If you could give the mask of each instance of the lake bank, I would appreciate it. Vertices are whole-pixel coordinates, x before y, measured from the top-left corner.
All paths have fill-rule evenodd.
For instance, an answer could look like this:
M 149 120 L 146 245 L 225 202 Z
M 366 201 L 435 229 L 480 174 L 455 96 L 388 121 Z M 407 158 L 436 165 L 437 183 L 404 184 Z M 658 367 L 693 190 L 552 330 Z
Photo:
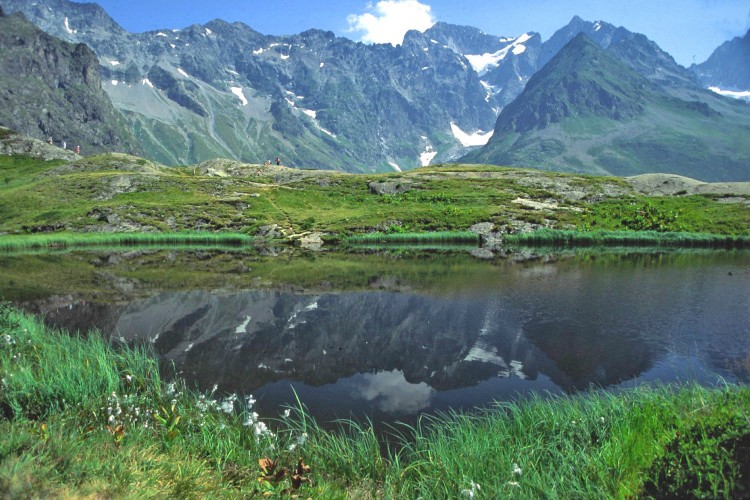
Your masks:
M 679 388 L 642 387 L 615 392 L 596 391 L 584 396 L 523 400 L 498 405 L 478 414 L 454 414 L 395 429 L 402 434 L 403 446 L 384 451 L 370 427 L 344 423 L 340 432 L 324 431 L 299 407 L 275 421 L 259 421 L 249 402 L 226 397 L 215 401 L 212 392 L 201 395 L 161 379 L 155 360 L 146 351 L 110 346 L 96 335 L 77 337 L 51 331 L 35 318 L 4 305 L 0 309 L 3 337 L 0 343 L 0 366 L 2 370 L 0 484 L 3 490 L 18 495 L 249 495 L 298 488 L 304 496 L 415 497 L 454 497 L 467 494 L 484 495 L 533 496 L 544 493 L 570 497 L 618 497 L 651 494 L 737 496 L 748 492 L 750 389 L 728 385 L 707 389 L 694 386 Z

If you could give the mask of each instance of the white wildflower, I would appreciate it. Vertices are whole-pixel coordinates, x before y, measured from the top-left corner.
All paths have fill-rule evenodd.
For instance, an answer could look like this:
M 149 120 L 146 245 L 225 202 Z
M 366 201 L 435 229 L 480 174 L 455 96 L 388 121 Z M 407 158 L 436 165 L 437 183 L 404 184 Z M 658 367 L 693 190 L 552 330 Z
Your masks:
M 465 489 L 461 490 L 461 494 L 469 498 L 474 498 L 474 497 L 481 489 L 480 485 L 471 481 L 470 485 L 470 489 Z
M 290 452 L 294 451 L 297 447 L 302 447 L 305 443 L 308 436 L 306 432 L 304 432 L 288 447 L 288 451 Z
M 254 428 L 254 432 L 257 438 L 258 437 L 267 434 L 271 433 L 270 432 L 265 423 L 260 421 L 259 421 L 255 423 Z
M 246 426 L 252 426 L 258 420 L 259 416 L 256 412 L 250 412 L 252 413 L 248 413 L 244 422 L 245 427 Z
M 283 418 L 289 418 L 291 413 L 290 409 L 286 409 L 283 413 Z
M 513 463 L 513 471 L 512 471 L 514 475 L 519 475 L 519 477 L 522 473 L 522 469 L 516 464 L 518 463 Z

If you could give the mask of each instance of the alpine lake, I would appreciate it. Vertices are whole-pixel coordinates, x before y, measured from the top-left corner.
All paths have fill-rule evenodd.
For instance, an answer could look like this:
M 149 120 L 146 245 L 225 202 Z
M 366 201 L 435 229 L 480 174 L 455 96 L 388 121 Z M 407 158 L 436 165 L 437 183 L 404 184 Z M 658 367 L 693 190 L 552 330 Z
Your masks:
M 129 249 L 0 254 L 0 297 L 43 317 L 48 324 L 83 333 L 96 328 L 116 342 L 151 345 L 166 372 L 185 379 L 188 387 L 216 394 L 253 395 L 260 415 L 275 418 L 288 407 L 302 404 L 324 425 L 338 419 L 365 418 L 380 426 L 398 421 L 413 422 L 419 415 L 472 409 L 531 393 L 566 394 L 597 388 L 614 389 L 655 382 L 674 383 L 694 381 L 707 385 L 750 381 L 750 251 L 588 250 L 486 259 L 474 257 L 470 249 L 432 250 L 406 248 L 342 253 L 304 253 L 289 250 Z

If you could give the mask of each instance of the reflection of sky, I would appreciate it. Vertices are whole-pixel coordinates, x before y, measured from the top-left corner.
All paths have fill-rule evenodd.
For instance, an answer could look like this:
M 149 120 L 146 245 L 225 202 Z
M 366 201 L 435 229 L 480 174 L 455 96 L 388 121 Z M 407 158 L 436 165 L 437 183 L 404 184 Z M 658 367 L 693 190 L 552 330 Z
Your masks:
M 429 406 L 431 397 L 435 390 L 423 382 L 416 384 L 409 383 L 405 378 L 403 372 L 399 370 L 363 374 L 361 380 L 355 384 L 355 397 L 360 397 L 369 402 L 374 402 L 381 411 L 393 414 L 413 414 Z

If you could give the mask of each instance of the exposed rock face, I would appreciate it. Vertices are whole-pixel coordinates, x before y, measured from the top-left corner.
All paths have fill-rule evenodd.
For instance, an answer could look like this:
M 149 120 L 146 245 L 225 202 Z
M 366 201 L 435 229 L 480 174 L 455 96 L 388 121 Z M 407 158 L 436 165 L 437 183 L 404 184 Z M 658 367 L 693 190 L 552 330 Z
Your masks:
M 691 66 L 691 70 L 696 74 L 703 85 L 717 87 L 722 90 L 735 91 L 750 91 L 750 29 L 744 37 L 737 37 L 719 46 L 706 61 L 700 64 Z
M 60 41 L 41 31 L 19 14 L 0 17 L 0 123 L 28 136 L 44 140 L 51 137 L 54 144 L 72 150 L 79 146 L 85 154 L 116 150 L 140 152 L 134 145 L 134 139 L 125 128 L 121 117 L 112 105 L 100 82 L 98 60 L 93 51 L 83 44 L 72 44 Z

